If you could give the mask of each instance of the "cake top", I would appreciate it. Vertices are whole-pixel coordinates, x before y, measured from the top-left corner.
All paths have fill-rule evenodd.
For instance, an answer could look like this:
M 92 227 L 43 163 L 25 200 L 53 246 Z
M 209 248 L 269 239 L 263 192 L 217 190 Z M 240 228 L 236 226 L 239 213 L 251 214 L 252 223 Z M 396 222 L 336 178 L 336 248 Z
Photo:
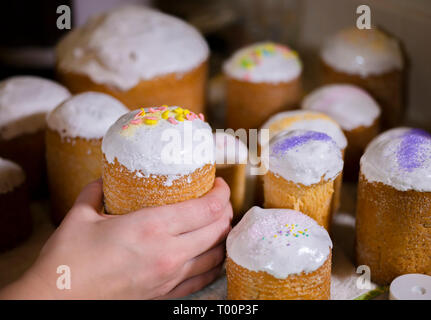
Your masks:
M 421 192 L 431 192 L 431 135 L 427 132 L 420 129 L 416 129 L 403 127 L 392 129 L 383 133 L 377 137 L 370 143 L 361 159 L 361 172 L 369 182 L 380 182 L 401 191 L 413 190 Z
M 47 123 L 49 128 L 59 133 L 62 138 L 74 138 L 78 137 L 86 139 L 101 139 L 112 124 L 122 115 L 129 111 L 120 101 L 104 93 L 92 92 L 86 92 L 72 96 L 67 100 L 50 112 L 47 118 Z
M 46 124 L 45 118 L 47 113 L 54 109 L 58 105 L 70 96 L 69 91 L 64 87 L 51 80 L 33 76 L 15 76 L 6 79 L 0 82 L 0 138 L 7 140 L 11 139 L 23 134 L 29 134 L 34 133 L 44 128 Z
M 243 267 L 256 272 L 262 271 L 280 279 L 284 279 L 292 274 L 309 273 L 314 271 L 321 267 L 327 259 L 332 247 L 332 242 L 326 230 L 320 226 L 311 218 L 297 211 L 286 209 L 264 209 L 255 206 L 250 209 L 228 235 L 226 248 L 228 256 L 237 264 Z
M 93 82 L 110 85 L 124 91 L 132 88 L 141 80 L 148 80 L 158 76 L 174 73 L 185 73 L 200 65 L 208 58 L 209 50 L 205 40 L 195 28 L 180 19 L 145 7 L 129 5 L 112 10 L 92 18 L 83 27 L 75 28 L 62 39 L 57 48 L 58 60 L 58 67 L 62 70 L 87 75 Z
M 312 110 L 324 113 L 328 115 L 336 121 L 344 130 L 349 131 L 362 126 L 367 127 L 371 126 L 380 115 L 380 108 L 374 99 L 364 90 L 356 86 L 347 84 L 335 84 L 323 86 L 315 90 L 305 97 L 302 103 L 302 109 Z
M 285 131 L 273 137 L 270 141 L 268 153 L 269 153 L 269 166 L 267 165 L 264 156 L 262 160 L 265 165 L 273 174 L 280 176 L 286 180 L 308 186 L 314 184 L 319 183 L 322 179 L 326 181 L 336 178 L 343 168 L 343 163 L 341 151 L 334 141 L 326 134 L 322 132 L 299 130 Z
M 130 112 L 122 116 L 109 128 L 102 141 L 102 150 L 108 162 L 112 163 L 116 160 L 139 177 L 155 175 L 167 176 L 166 185 L 170 185 L 181 176 L 190 174 L 207 164 L 214 164 L 214 138 L 209 124 L 205 122 L 202 114 L 197 115 L 189 110 L 174 106 L 163 106 L 155 108 L 147 108 Z
M 402 69 L 403 65 L 403 60 L 400 46 L 396 40 L 377 29 L 365 29 L 361 30 L 356 28 L 343 30 L 331 37 L 324 45 L 321 52 L 321 57 L 326 64 L 339 71 L 351 74 L 356 74 L 365 77 L 369 75 L 373 75 L 385 73 L 394 70 Z
M 303 69 L 297 53 L 289 48 L 280 44 L 269 42 L 264 42 L 251 45 L 239 50 L 230 58 L 226 61 L 223 67 L 225 72 L 228 76 L 239 80 L 251 82 L 267 82 L 272 83 L 287 82 L 298 77 Z
M 216 164 L 246 164 L 248 157 L 248 149 L 246 145 L 238 138 L 231 134 L 221 131 L 217 130 L 214 135 L 215 151 Z
M 15 163 L 6 159 L 0 158 L 0 194 L 11 192 L 15 188 L 23 184 L 25 179 L 25 174 L 21 167 Z
M 321 132 L 325 133 L 332 138 L 340 149 L 345 149 L 347 145 L 347 140 L 339 125 L 332 119 L 328 116 L 322 113 L 312 111 L 298 110 L 286 111 L 278 113 L 268 119 L 260 129 L 269 129 L 269 138 L 271 138 L 282 131 L 296 130 L 298 129 Z M 259 136 L 259 144 L 261 144 L 260 135 Z

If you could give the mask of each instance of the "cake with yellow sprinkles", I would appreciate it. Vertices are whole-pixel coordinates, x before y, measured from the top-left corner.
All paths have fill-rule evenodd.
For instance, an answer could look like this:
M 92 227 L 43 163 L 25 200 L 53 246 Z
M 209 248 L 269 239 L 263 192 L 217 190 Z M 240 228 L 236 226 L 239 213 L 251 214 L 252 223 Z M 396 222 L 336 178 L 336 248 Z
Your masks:
M 236 52 L 224 65 L 224 73 L 227 79 L 227 127 L 234 128 L 257 129 L 273 114 L 284 109 L 291 109 L 297 106 L 302 94 L 301 78 L 302 68 L 297 52 L 283 45 L 271 42 L 264 42 L 251 45 Z
M 132 111 L 119 118 L 109 129 L 104 137 L 102 144 L 103 164 L 102 173 L 105 211 L 110 214 L 124 214 L 144 207 L 157 206 L 174 203 L 202 196 L 212 188 L 215 177 L 214 142 L 211 127 L 204 120 L 204 116 L 180 107 L 163 105 L 159 107 L 148 108 Z
M 228 235 L 227 242 L 227 262 L 226 266 L 228 299 L 235 300 L 316 300 L 330 299 L 331 256 L 332 242 L 326 230 L 320 226 L 312 219 L 298 211 L 283 209 L 263 209 L 259 207 L 252 207 Z

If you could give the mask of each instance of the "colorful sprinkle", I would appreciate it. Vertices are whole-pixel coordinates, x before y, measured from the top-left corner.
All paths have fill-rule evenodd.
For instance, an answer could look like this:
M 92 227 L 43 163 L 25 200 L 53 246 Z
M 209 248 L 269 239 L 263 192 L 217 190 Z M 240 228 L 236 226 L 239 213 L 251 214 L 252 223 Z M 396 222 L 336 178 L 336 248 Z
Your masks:
M 203 114 L 201 113 L 199 113 L 199 116 L 200 120 L 205 121 L 205 118 Z
M 291 136 L 287 137 L 284 139 L 275 143 L 272 148 L 272 153 L 276 154 L 283 153 L 291 149 L 301 145 L 305 144 L 309 141 L 331 141 L 331 138 L 327 134 L 319 132 L 309 131 L 303 134 L 299 135 Z
M 139 112 L 138 111 L 135 115 L 132 120 L 130 120 L 128 124 L 125 124 L 122 128 L 122 130 L 126 130 L 131 129 L 131 126 L 138 126 L 143 124 L 148 125 L 155 125 L 161 120 L 166 120 L 170 123 L 176 125 L 180 122 L 186 121 L 192 121 L 198 118 L 198 116 L 190 110 L 179 107 L 173 108 L 172 107 L 171 111 L 167 105 L 161 105 L 163 106 L 148 108 L 147 113 L 143 107 Z M 204 120 L 203 115 L 199 115 L 200 119 Z
M 141 124 L 142 123 L 142 119 L 138 118 L 138 119 L 131 120 L 130 123 L 131 124 L 138 125 L 136 124 Z
M 427 160 L 424 154 L 426 154 L 424 149 L 431 146 L 431 135 L 425 131 L 420 129 L 411 129 L 404 134 L 397 152 L 397 160 L 401 168 L 409 172 L 421 167 L 423 163 Z
M 176 125 L 177 124 L 179 123 L 172 117 L 169 117 L 167 120 L 172 124 Z
M 297 52 L 286 47 L 278 44 L 270 43 L 264 43 L 266 44 L 259 45 L 246 52 L 244 55 L 239 58 L 239 66 L 244 69 L 250 71 L 257 66 L 261 64 L 266 57 L 270 57 L 276 55 L 274 54 L 279 53 L 286 59 L 298 58 Z M 248 72 L 244 77 L 245 80 L 250 80 L 250 75 Z
M 161 116 L 163 119 L 168 119 L 169 117 L 169 112 L 170 114 L 169 110 L 167 110 L 163 112 Z

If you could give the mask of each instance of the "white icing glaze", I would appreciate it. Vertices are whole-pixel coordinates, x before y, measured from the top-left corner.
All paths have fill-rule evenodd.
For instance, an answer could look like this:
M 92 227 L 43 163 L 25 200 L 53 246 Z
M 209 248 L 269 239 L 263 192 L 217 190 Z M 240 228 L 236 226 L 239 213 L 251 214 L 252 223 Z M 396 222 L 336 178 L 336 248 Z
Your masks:
M 404 127 L 392 129 L 383 133 L 377 137 L 370 143 L 361 159 L 361 172 L 369 182 L 380 182 L 401 191 L 413 190 L 421 192 L 431 192 L 431 135 L 420 130 Z
M 195 28 L 180 19 L 140 6 L 125 6 L 107 12 L 91 19 L 82 27 L 73 29 L 59 44 L 57 48 L 59 70 L 88 75 L 95 83 L 111 85 L 121 90 L 127 90 L 137 85 L 140 80 L 148 80 L 158 76 L 174 73 L 181 74 L 189 71 L 201 64 L 208 58 L 209 50 L 204 39 Z
M 374 99 L 364 90 L 356 86 L 345 84 L 335 84 L 331 85 L 326 85 L 318 88 L 305 97 L 302 103 L 302 108 L 308 110 L 312 110 L 324 113 L 328 115 L 336 121 L 344 130 L 349 131 L 362 126 L 367 127 L 371 126 L 380 115 L 380 108 Z
M 62 138 L 68 137 L 73 138 L 80 137 L 86 139 L 101 139 L 112 124 L 122 115 L 129 111 L 120 101 L 106 94 L 95 92 L 85 92 L 80 94 L 73 96 L 49 113 L 47 119 L 47 123 L 49 128 L 58 132 Z
M 248 149 L 246 145 L 238 138 L 230 134 L 223 132 L 217 131 L 214 135 L 216 164 L 244 164 L 247 162 L 248 154 Z
M 226 61 L 223 67 L 225 72 L 229 77 L 245 81 L 254 82 L 267 82 L 271 83 L 288 82 L 300 76 L 303 68 L 296 52 L 284 46 L 270 42 L 264 42 L 251 45 L 239 50 L 230 58 Z M 270 50 L 265 50 L 266 47 Z
M 102 140 L 102 150 L 108 162 L 113 163 L 115 159 L 132 172 L 137 172 L 138 176 L 165 175 L 167 179 L 166 185 L 170 185 L 174 181 L 184 175 L 188 175 L 207 164 L 214 164 L 214 140 L 211 128 L 207 123 L 199 119 L 172 124 L 167 120 L 162 119 L 155 125 L 143 125 L 131 126 L 130 123 L 141 110 L 136 110 L 121 116 L 109 129 Z M 169 107 L 169 110 L 173 110 L 177 107 Z M 128 129 L 122 129 L 128 125 Z
M 307 186 L 318 183 L 323 179 L 326 181 L 335 179 L 343 169 L 343 163 L 341 151 L 334 141 L 330 137 L 324 133 L 312 131 L 298 130 L 292 131 L 285 131 L 275 136 L 270 140 L 269 149 L 269 167 L 266 163 L 267 161 L 263 158 L 264 165 L 273 173 L 284 178 L 285 180 L 302 184 Z
M 325 133 L 332 138 L 340 149 L 345 149 L 347 145 L 347 139 L 337 123 L 328 117 L 326 120 L 326 115 L 313 111 L 297 110 L 292 111 L 287 111 L 278 113 L 271 117 L 262 125 L 261 129 L 269 129 L 269 137 L 270 139 L 281 131 L 271 129 L 271 127 L 288 118 L 297 118 L 287 126 L 283 127 L 283 131 L 298 130 L 303 130 L 321 132 Z M 260 145 L 260 136 L 259 134 L 258 139 Z
M 362 30 L 356 28 L 344 29 L 329 39 L 324 45 L 321 52 L 321 57 L 326 64 L 339 71 L 351 74 L 357 74 L 363 77 L 370 75 L 380 74 L 398 69 L 402 69 L 403 65 L 403 60 L 401 50 L 398 42 L 378 29 Z
M 45 128 L 46 121 L 45 120 L 46 114 L 70 96 L 69 91 L 64 87 L 51 80 L 33 76 L 15 76 L 6 79 L 0 82 L 0 138 L 7 140 L 11 139 L 23 134 L 31 134 Z
M 25 174 L 21 167 L 15 163 L 6 159 L 0 158 L 0 194 L 11 192 L 15 188 L 23 184 L 25 178 Z
M 250 209 L 228 235 L 226 248 L 228 256 L 237 264 L 249 270 L 258 272 L 263 271 L 279 279 L 286 279 L 290 274 L 310 273 L 322 266 L 331 252 L 332 242 L 326 230 L 320 226 L 311 218 L 297 211 L 286 209 L 264 209 L 255 206 Z

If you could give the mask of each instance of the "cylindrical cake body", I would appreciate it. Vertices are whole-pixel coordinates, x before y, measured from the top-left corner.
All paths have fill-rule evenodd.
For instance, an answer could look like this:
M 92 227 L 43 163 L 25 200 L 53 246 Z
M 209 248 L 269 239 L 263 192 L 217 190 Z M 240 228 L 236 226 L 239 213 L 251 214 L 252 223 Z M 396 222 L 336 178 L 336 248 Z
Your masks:
M 81 191 L 87 184 L 101 177 L 101 166 L 102 162 L 101 143 L 101 139 L 91 139 L 89 140 L 81 138 L 63 138 L 55 131 L 47 128 L 46 137 L 46 156 L 48 176 L 51 198 L 51 218 L 55 224 L 59 224 L 70 209 Z
M 232 207 L 234 213 L 233 220 L 233 224 L 237 223 L 241 218 L 243 213 L 246 187 L 246 164 L 226 164 L 222 165 L 216 165 L 216 175 L 223 178 L 229 186 L 231 191 L 230 199 Z
M 295 78 L 289 82 L 269 83 L 255 83 L 234 79 L 227 78 L 227 127 L 235 129 L 243 128 L 246 129 L 257 129 L 272 115 L 281 111 L 297 108 L 302 95 L 302 87 L 300 78 Z
M 237 264 L 228 257 L 226 262 L 227 286 L 227 299 L 232 300 L 330 300 L 331 256 L 329 256 L 321 267 L 310 273 L 293 274 L 284 279 L 279 279 L 265 272 L 261 271 L 257 272 L 246 269 Z
M 360 175 L 358 194 L 356 218 L 356 257 L 358 265 L 366 265 L 370 267 L 372 280 L 379 284 L 388 284 L 395 278 L 403 274 L 412 273 L 422 273 L 431 275 L 431 192 L 420 192 L 412 190 L 406 191 L 401 191 L 379 182 L 369 182 L 364 176 Z
M 103 187 L 105 211 L 109 214 L 125 214 L 142 208 L 170 204 L 197 198 L 202 196 L 212 189 L 215 177 L 215 165 L 207 165 L 188 175 L 183 176 L 173 181 L 171 185 L 166 185 L 167 177 L 163 176 L 159 176 L 143 177 L 135 172 L 131 172 L 125 167 L 117 162 L 110 164 L 104 157 L 103 162 Z
M 371 279 L 380 284 L 389 284 L 395 277 L 407 273 L 420 273 L 431 274 L 431 146 L 431 135 L 427 132 L 420 129 L 403 127 L 389 130 L 381 134 L 370 143 L 361 159 L 361 169 L 358 189 L 356 223 L 356 253 L 357 263 L 368 265 L 371 270 Z
M 322 180 L 321 182 L 307 186 L 288 181 L 282 177 L 275 175 L 269 171 L 264 177 L 264 208 L 285 208 L 300 211 L 314 219 L 320 225 L 329 230 L 332 218 L 332 213 L 331 206 L 334 193 L 334 180 Z
M 208 64 L 206 61 L 192 70 L 184 73 L 163 75 L 150 80 L 141 80 L 137 85 L 130 89 L 123 91 L 104 84 L 95 83 L 87 76 L 80 74 L 58 70 L 59 80 L 70 89 L 72 93 L 78 93 L 88 91 L 96 91 L 106 93 L 115 97 L 127 106 L 131 110 L 144 106 L 156 106 L 164 104 L 186 106 L 191 110 L 197 113 L 204 112 L 205 102 L 204 103 Z

